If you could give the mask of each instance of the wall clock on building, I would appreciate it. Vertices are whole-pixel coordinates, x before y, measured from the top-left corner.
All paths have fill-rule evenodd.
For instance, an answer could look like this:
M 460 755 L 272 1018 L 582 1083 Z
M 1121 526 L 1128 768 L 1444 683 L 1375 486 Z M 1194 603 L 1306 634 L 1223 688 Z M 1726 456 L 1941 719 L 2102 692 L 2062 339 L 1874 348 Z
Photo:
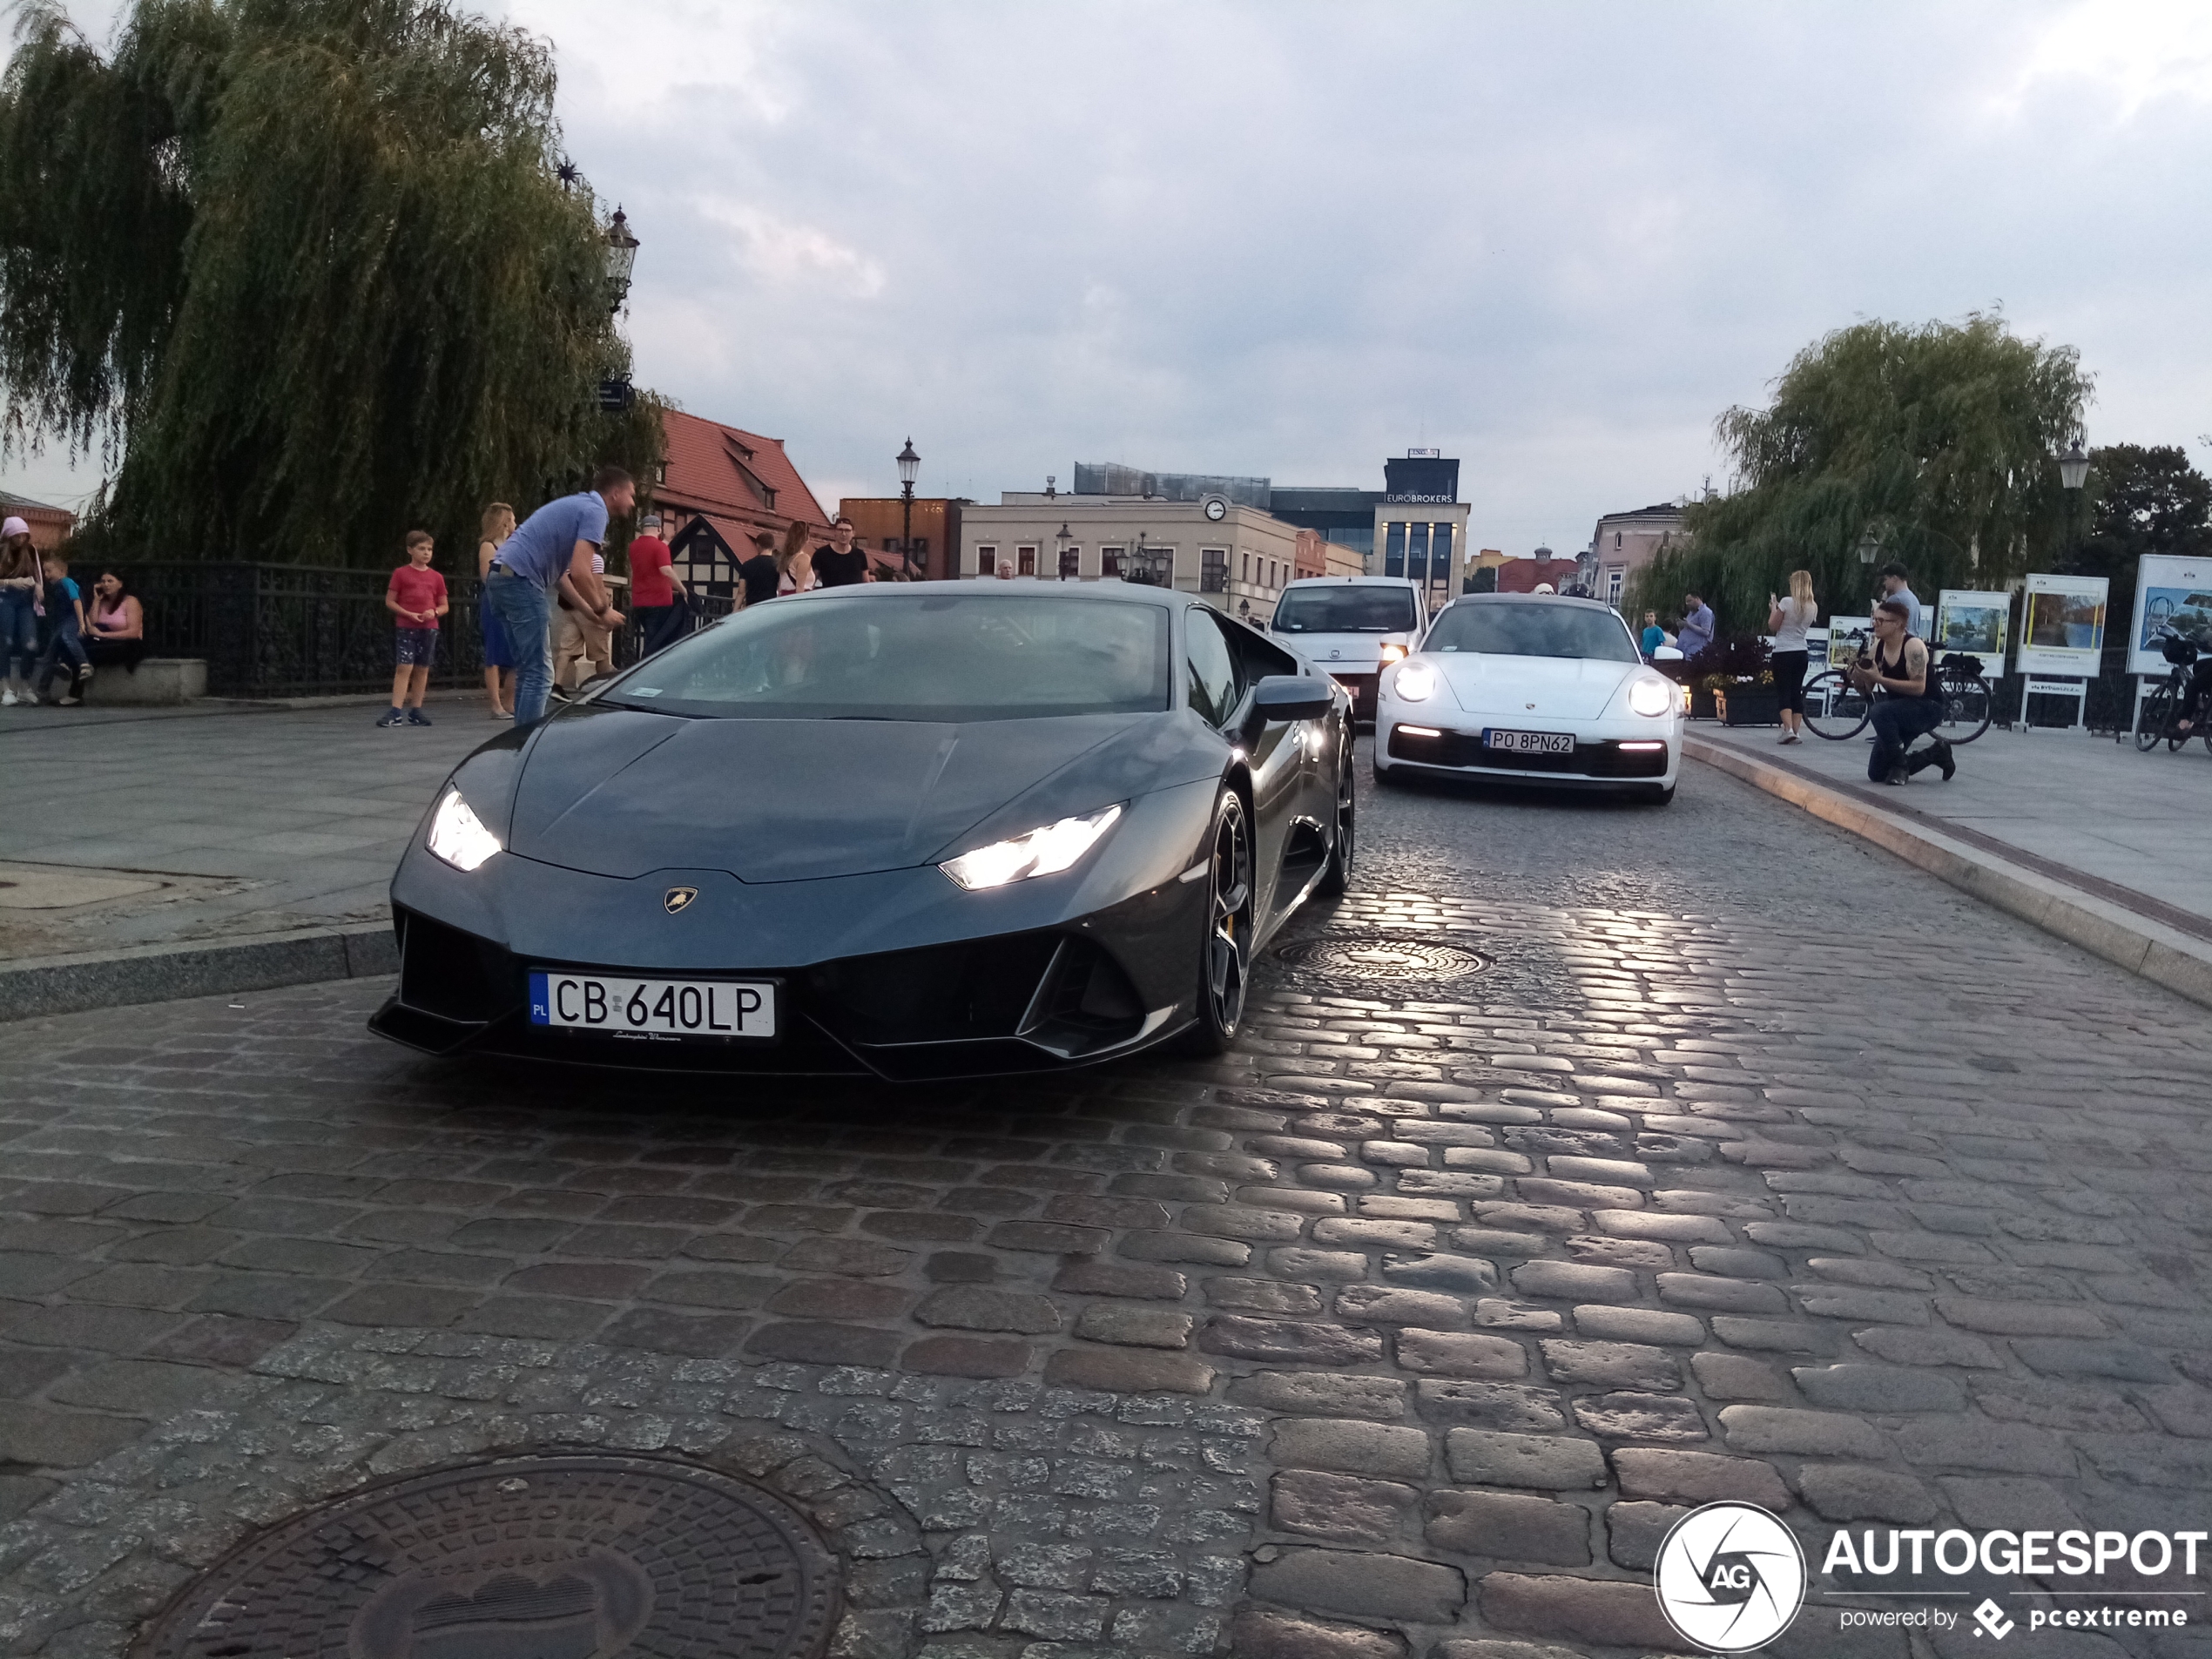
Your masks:
M 1208 498 L 1204 501 L 1203 509 L 1207 520 L 1218 522 L 1225 517 L 1228 504 L 1223 498 L 1216 496 Z

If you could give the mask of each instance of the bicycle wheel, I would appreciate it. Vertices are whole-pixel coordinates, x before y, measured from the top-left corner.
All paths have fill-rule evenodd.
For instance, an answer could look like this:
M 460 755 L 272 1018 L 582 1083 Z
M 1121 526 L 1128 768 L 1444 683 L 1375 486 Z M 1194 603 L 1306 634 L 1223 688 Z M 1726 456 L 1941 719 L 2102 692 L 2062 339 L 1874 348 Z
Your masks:
M 1805 710 L 1804 725 L 1817 736 L 1831 740 L 1843 740 L 1855 736 L 1865 728 L 1871 714 L 1871 698 L 1867 692 L 1851 685 L 1841 671 L 1830 668 L 1814 678 L 1804 688 Z
M 1945 720 L 1939 734 L 1954 746 L 1973 742 L 1987 730 L 1992 719 L 1994 698 L 1989 682 L 1979 676 L 1962 676 L 1945 681 Z
M 2166 733 L 2173 715 L 2174 696 L 2170 685 L 2161 684 L 2151 689 L 2145 696 L 2139 711 L 2134 733 L 2134 744 L 2139 752 L 2149 752 Z

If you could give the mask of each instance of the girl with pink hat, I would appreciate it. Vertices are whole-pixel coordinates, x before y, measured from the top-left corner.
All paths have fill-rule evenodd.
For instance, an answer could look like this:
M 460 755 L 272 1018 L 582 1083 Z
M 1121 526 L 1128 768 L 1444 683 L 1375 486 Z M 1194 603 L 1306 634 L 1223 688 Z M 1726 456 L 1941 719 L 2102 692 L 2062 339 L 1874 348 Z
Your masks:
M 8 516 L 0 525 L 0 706 L 37 700 L 30 683 L 37 654 L 37 616 L 44 597 L 43 569 L 27 523 L 19 516 Z

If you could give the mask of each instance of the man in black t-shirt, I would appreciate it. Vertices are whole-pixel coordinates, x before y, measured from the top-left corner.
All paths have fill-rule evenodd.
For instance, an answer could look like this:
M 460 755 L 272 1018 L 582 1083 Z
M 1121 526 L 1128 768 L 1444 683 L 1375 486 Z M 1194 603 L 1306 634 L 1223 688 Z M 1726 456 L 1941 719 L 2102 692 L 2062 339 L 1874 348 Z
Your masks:
M 744 604 L 747 606 L 776 597 L 780 573 L 774 556 L 775 537 L 761 532 L 752 538 L 755 551 L 752 556 L 738 563 L 736 569 L 743 584 Z
M 851 520 L 840 516 L 833 523 L 832 545 L 815 550 L 813 566 L 821 587 L 833 587 L 873 582 L 875 577 L 867 550 L 854 545 L 855 530 Z

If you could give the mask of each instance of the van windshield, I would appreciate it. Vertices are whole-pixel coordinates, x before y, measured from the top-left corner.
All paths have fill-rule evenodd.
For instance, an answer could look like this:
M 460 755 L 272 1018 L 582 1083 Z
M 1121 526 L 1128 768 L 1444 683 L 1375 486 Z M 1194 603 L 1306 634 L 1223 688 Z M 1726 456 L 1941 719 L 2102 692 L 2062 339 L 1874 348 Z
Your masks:
M 1290 588 L 1278 603 L 1271 625 L 1275 631 L 1291 633 L 1387 633 L 1413 631 L 1417 626 L 1414 596 L 1405 588 L 1348 584 Z

